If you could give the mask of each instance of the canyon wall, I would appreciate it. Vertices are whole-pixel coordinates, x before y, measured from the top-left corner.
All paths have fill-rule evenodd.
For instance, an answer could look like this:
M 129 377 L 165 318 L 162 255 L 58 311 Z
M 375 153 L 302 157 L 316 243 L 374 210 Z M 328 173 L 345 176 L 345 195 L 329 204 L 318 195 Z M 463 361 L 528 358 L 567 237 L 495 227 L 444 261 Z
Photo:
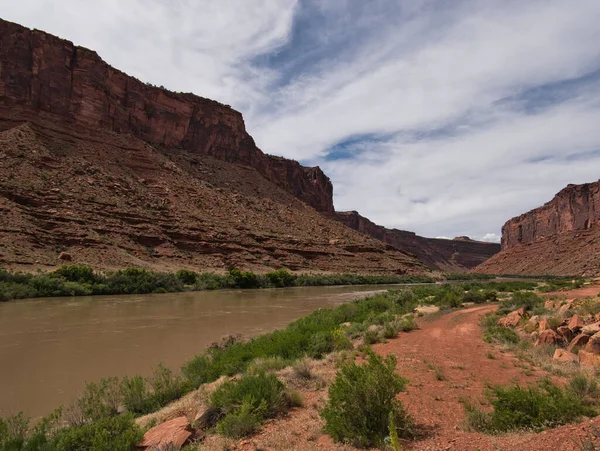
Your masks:
M 600 181 L 578 185 L 569 185 L 558 193 L 551 201 L 540 207 L 507 221 L 502 229 L 502 249 L 508 249 L 523 244 L 528 244 L 538 242 L 562 233 L 589 229 L 600 224 Z
M 455 272 L 473 268 L 500 251 L 500 246 L 494 243 L 480 242 L 461 237 L 452 240 L 421 237 L 412 232 L 395 229 L 388 229 L 372 222 L 355 211 L 348 212 L 336 212 L 336 219 L 353 229 L 385 242 L 399 249 L 414 255 L 422 262 L 432 269 Z
M 67 127 L 84 127 L 88 129 L 130 134 L 156 146 L 168 148 L 178 148 L 211 156 L 224 161 L 250 166 L 266 178 L 321 212 L 333 212 L 332 185 L 329 179 L 318 167 L 307 168 L 292 160 L 266 155 L 256 146 L 252 138 L 246 131 L 242 115 L 227 105 L 188 93 L 176 93 L 144 83 L 108 65 L 95 52 L 41 31 L 33 30 L 0 19 L 0 130 L 7 129 L 24 122 L 60 124 Z
M 478 267 L 473 271 L 497 274 L 532 275 L 575 275 L 596 276 L 600 274 L 600 181 L 578 185 L 569 185 L 558 193 L 551 201 L 540 207 L 507 221 L 502 229 L 502 251 Z

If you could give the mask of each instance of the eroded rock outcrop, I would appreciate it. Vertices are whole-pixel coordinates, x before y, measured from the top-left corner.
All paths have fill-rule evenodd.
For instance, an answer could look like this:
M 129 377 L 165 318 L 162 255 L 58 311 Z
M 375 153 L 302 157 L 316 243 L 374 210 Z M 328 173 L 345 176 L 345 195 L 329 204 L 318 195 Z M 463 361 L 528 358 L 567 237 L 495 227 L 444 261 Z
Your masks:
M 156 146 L 183 149 L 212 156 L 221 160 L 250 166 L 270 181 L 322 212 L 333 212 L 332 185 L 328 177 L 317 167 L 303 167 L 296 161 L 265 155 L 246 131 L 242 115 L 227 105 L 188 93 L 176 93 L 144 83 L 108 65 L 95 52 L 41 31 L 29 29 L 0 19 L 0 130 L 9 128 L 21 122 L 48 123 L 82 127 L 119 133 L 128 133 Z
M 540 207 L 506 222 L 502 229 L 502 249 L 508 249 L 520 245 L 539 242 L 563 233 L 586 230 L 598 225 L 600 221 L 600 182 L 577 185 L 569 185 L 558 193 L 551 201 Z
M 432 269 L 447 271 L 464 271 L 480 264 L 495 254 L 500 251 L 500 244 L 482 242 L 471 240 L 467 237 L 458 237 L 452 240 L 421 237 L 412 232 L 395 229 L 389 229 L 376 224 L 354 211 L 347 212 L 336 212 L 335 218 L 353 229 L 385 242 L 397 248 L 414 255 L 422 262 Z
M 476 272 L 503 274 L 549 275 L 584 275 L 588 276 L 600 274 L 600 198 L 600 181 L 578 185 L 569 185 L 558 193 L 551 201 L 540 207 L 507 221 L 502 229 L 502 251 L 473 270 Z
M 50 35 L 0 20 L 0 218 L 0 265 L 19 269 L 50 268 L 69 260 L 102 269 L 132 266 L 174 271 L 186 266 L 197 270 L 223 270 L 232 266 L 259 272 L 279 268 L 301 271 L 419 274 L 429 271 L 415 258 L 391 246 L 354 231 L 322 214 L 333 212 L 331 182 L 318 168 L 306 168 L 294 161 L 262 154 L 246 131 L 241 114 L 220 103 L 190 94 L 178 94 L 145 84 L 105 64 L 95 52 Z

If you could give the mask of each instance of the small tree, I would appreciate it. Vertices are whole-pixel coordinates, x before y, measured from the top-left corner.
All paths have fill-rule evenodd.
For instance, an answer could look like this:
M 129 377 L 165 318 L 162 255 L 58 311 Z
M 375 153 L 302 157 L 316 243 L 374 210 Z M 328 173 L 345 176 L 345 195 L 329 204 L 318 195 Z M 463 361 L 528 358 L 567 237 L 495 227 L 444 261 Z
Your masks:
M 395 424 L 397 435 L 407 436 L 410 431 L 411 421 L 406 413 L 402 404 L 396 397 L 399 392 L 403 391 L 407 383 L 405 379 L 395 373 L 396 360 L 394 356 L 389 356 L 384 360 L 371 351 L 366 364 L 358 365 L 353 362 L 343 365 L 336 375 L 336 379 L 329 389 L 329 400 L 320 415 L 326 420 L 325 430 L 336 442 L 347 442 L 359 447 L 382 446 L 389 433 L 389 427 L 391 423 Z

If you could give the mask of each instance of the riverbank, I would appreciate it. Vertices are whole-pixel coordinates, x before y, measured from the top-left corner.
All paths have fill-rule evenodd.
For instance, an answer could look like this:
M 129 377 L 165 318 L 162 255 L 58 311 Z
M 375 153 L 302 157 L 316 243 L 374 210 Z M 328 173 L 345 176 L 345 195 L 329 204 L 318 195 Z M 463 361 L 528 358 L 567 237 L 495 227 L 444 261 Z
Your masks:
M 111 393 L 112 404 L 118 404 L 118 412 L 123 410 L 136 415 L 155 410 L 186 393 L 223 376 L 228 377 L 249 372 L 261 362 L 274 362 L 278 365 L 292 365 L 307 354 L 311 357 L 318 359 L 333 352 L 356 346 L 356 340 L 371 344 L 392 336 L 403 330 L 410 330 L 413 326 L 411 320 L 403 318 L 419 305 L 425 303 L 447 309 L 460 307 L 465 302 L 483 303 L 494 299 L 504 292 L 536 288 L 537 282 L 491 282 L 487 283 L 468 282 L 455 286 L 418 286 L 392 291 L 330 309 L 319 310 L 291 324 L 284 329 L 260 336 L 250 341 L 227 340 L 209 348 L 206 352 L 184 364 L 181 373 L 174 373 L 160 366 L 150 378 L 130 377 L 121 380 L 107 379 L 91 387 L 66 411 L 85 403 L 85 399 L 98 399 L 98 393 Z M 88 416 L 85 420 L 86 424 L 100 427 L 98 422 Z
M 185 269 L 172 273 L 156 272 L 145 269 L 128 268 L 112 272 L 101 272 L 84 265 L 65 265 L 54 271 L 45 273 L 10 272 L 0 269 L 0 301 L 29 298 L 46 297 L 104 295 L 163 293 L 225 289 L 248 289 L 308 286 L 365 285 L 421 283 L 432 283 L 439 280 L 458 280 L 491 279 L 495 276 L 474 274 L 388 275 L 335 274 L 294 274 L 282 269 L 263 274 L 233 269 L 223 274 L 207 272 L 199 273 Z

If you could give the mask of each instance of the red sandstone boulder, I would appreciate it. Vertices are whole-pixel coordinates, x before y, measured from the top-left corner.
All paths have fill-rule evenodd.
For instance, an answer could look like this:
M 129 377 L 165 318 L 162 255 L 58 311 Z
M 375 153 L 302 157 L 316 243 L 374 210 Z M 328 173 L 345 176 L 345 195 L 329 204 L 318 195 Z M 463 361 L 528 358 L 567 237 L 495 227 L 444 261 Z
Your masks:
M 567 342 L 568 344 L 573 339 L 574 335 L 570 328 L 566 326 L 561 326 L 557 328 L 557 333 L 564 338 Z
M 524 317 L 525 313 L 524 309 L 520 309 L 510 313 L 504 318 L 498 319 L 498 325 L 505 327 L 513 327 L 513 328 L 518 326 L 522 318 Z
M 597 333 L 589 338 L 589 340 L 586 346 L 585 345 L 585 350 L 589 352 L 600 355 L 600 333 Z
M 154 427 L 147 431 L 142 440 L 137 446 L 142 449 L 155 450 L 164 449 L 175 450 L 179 450 L 188 440 L 192 435 L 192 431 L 191 426 L 186 417 L 179 417 Z
M 570 320 L 568 324 L 568 328 L 575 332 L 579 331 L 584 325 L 584 323 L 577 313 L 570 318 Z
M 597 323 L 590 324 L 583 327 L 582 326 L 581 332 L 587 335 L 593 335 L 599 332 L 600 332 L 600 322 L 595 322 Z
M 558 348 L 555 352 L 553 356 L 553 359 L 561 362 L 571 362 L 576 363 L 579 359 L 577 355 L 568 351 Z
M 568 352 L 572 352 L 574 348 L 578 347 L 580 348 L 586 345 L 590 339 L 589 335 L 584 334 L 582 333 L 575 337 L 571 342 L 567 348 Z
M 550 345 L 555 344 L 561 341 L 560 336 L 553 330 L 548 329 L 541 332 L 538 337 L 537 341 L 535 342 L 535 346 L 546 345 Z
M 547 319 L 542 319 L 539 323 L 539 332 L 540 332 L 544 331 L 548 329 L 548 326 Z
M 59 260 L 66 261 L 72 261 L 72 255 L 66 252 L 61 252 L 58 257 Z
M 579 354 L 579 362 L 581 366 L 586 367 L 600 367 L 600 355 L 595 354 L 584 350 L 580 350 L 578 356 Z

